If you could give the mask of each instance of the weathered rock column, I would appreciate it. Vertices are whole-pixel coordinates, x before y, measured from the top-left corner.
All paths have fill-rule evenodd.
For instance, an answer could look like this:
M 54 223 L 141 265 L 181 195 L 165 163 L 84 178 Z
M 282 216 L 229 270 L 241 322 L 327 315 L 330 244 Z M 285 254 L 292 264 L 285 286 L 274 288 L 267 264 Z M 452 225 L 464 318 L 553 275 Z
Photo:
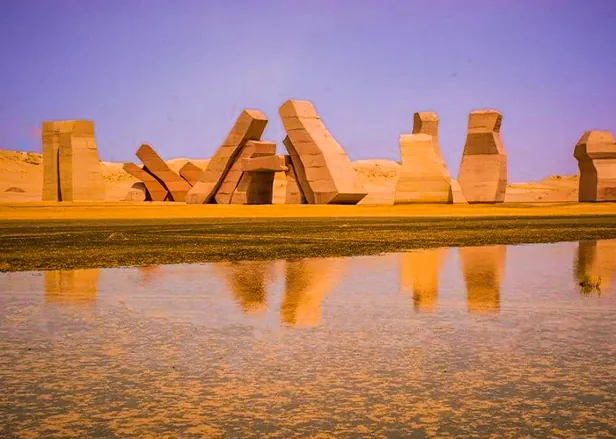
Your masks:
M 507 179 L 507 159 L 500 133 L 502 115 L 494 110 L 478 110 L 470 113 L 469 118 L 468 130 L 458 180 L 464 195 L 468 203 L 502 203 L 505 198 Z
M 105 186 L 103 178 L 101 164 L 99 159 L 94 136 L 94 122 L 86 120 L 68 120 L 62 121 L 43 122 L 43 146 L 44 174 L 43 201 L 105 201 Z
M 576 144 L 574 152 L 574 156 L 578 161 L 578 166 L 580 171 L 579 190 L 579 202 L 616 201 L 616 142 L 610 131 L 587 131 Z
M 402 134 L 399 141 L 402 164 L 399 180 L 397 181 L 394 204 L 417 203 L 448 203 L 450 195 L 450 176 L 433 142 L 433 137 L 427 134 Z

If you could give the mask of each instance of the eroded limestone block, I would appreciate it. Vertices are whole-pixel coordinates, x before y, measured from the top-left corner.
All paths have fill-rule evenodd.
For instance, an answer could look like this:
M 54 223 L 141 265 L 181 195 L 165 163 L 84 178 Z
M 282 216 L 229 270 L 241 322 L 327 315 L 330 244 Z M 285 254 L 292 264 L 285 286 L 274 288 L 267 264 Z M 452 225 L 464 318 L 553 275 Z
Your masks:
M 61 196 L 59 180 L 59 171 L 58 167 L 59 163 L 59 127 L 56 126 L 59 122 L 45 121 L 42 125 L 42 144 L 43 166 L 43 188 L 42 201 L 61 201 Z
M 454 179 L 450 179 L 450 190 L 448 200 L 448 204 L 467 204 L 467 201 L 465 197 L 458 181 Z
M 96 146 L 94 135 L 94 122 L 86 120 L 67 120 L 59 121 L 44 122 L 42 132 L 44 169 L 43 200 L 50 201 L 105 201 L 105 187 L 102 170 Z
M 204 175 L 204 171 L 195 165 L 191 162 L 186 162 L 179 171 L 179 175 L 190 184 L 191 187 L 195 185 L 198 181 L 203 181 Z
M 578 198 L 580 202 L 616 201 L 616 142 L 612 134 L 608 131 L 587 131 L 576 144 L 574 152 L 574 156 L 578 161 L 578 166 L 580 171 L 579 190 Z
M 147 190 L 145 184 L 142 182 L 138 182 L 133 184 L 124 199 L 124 201 L 133 201 L 137 202 L 146 201 L 147 197 Z
M 285 172 L 286 182 L 285 195 L 284 204 L 306 204 L 306 199 L 298 183 L 293 164 L 291 162 L 290 156 L 286 155 L 286 161 L 288 170 Z
M 94 136 L 94 122 L 85 120 L 75 120 L 73 121 L 64 121 L 60 124 L 59 137 L 60 142 L 59 149 L 59 162 L 60 190 L 63 201 L 105 201 L 105 184 Z
M 438 123 L 439 125 L 438 115 L 434 112 L 414 112 L 414 118 L 412 134 L 426 134 L 433 137 L 433 144 L 438 156 L 442 159 L 438 138 Z
M 315 196 L 306 176 L 306 171 L 300 157 L 288 136 L 286 136 L 283 141 L 284 146 L 289 154 L 290 162 L 293 168 L 296 181 L 303 196 L 308 204 L 315 204 Z
M 124 163 L 123 169 L 129 174 L 143 182 L 147 191 L 146 201 L 165 201 L 168 197 L 169 194 L 166 188 L 151 174 L 133 163 Z
M 261 111 L 255 110 L 243 110 L 223 143 L 218 149 L 208 164 L 204 173 L 203 180 L 194 185 L 187 195 L 187 202 L 191 204 L 199 204 L 208 203 L 217 192 L 227 173 L 236 160 L 247 141 L 252 140 L 259 140 L 267 124 L 267 118 Z M 232 195 L 232 190 L 228 193 Z
M 506 254 L 506 246 L 502 245 L 497 245 L 493 246 L 460 247 L 459 253 L 462 266 L 462 270 L 466 285 L 467 293 L 467 304 L 469 312 L 491 313 L 500 311 L 500 287 L 502 280 L 504 271 Z
M 287 156 L 281 155 L 268 155 L 266 156 L 258 156 L 242 159 L 241 164 L 241 168 L 242 172 L 282 172 L 288 170 L 287 163 Z
M 231 204 L 272 204 L 273 192 L 273 187 L 275 172 L 244 172 L 241 178 L 236 190 L 233 194 Z
M 243 159 L 248 158 L 248 159 L 266 156 L 273 156 L 276 151 L 276 146 L 275 142 L 250 140 L 245 142 L 245 146 L 243 147 L 226 174 L 215 195 L 215 199 L 218 204 L 227 204 L 231 203 L 234 192 L 238 186 L 243 174 L 242 167 Z M 263 180 L 258 178 L 259 181 Z
M 464 195 L 468 203 L 500 203 L 504 201 L 507 182 L 507 159 L 500 133 L 502 115 L 494 110 L 479 110 L 470 112 L 468 130 L 463 155 L 460 167 L 458 180 Z
M 447 203 L 450 198 L 450 177 L 443 162 L 442 158 L 436 149 L 433 140 L 433 136 L 426 134 L 402 134 L 399 139 L 402 162 L 399 179 L 396 186 L 395 199 L 395 204 L 416 203 Z
M 293 151 L 288 150 L 297 175 L 301 172 L 296 160 L 297 156 L 303 167 L 306 179 L 313 193 L 313 197 L 309 197 L 306 191 L 308 201 L 318 204 L 356 204 L 366 196 L 366 192 L 358 178 L 345 151 L 336 141 L 319 117 L 312 103 L 308 101 L 289 100 L 280 107 L 279 112 Z
M 166 188 L 169 193 L 169 201 L 185 202 L 186 195 L 191 187 L 186 181 L 173 171 L 169 167 L 165 162 L 154 150 L 149 144 L 142 144 L 137 151 L 136 155 L 144 163 L 144 169 L 152 175 Z

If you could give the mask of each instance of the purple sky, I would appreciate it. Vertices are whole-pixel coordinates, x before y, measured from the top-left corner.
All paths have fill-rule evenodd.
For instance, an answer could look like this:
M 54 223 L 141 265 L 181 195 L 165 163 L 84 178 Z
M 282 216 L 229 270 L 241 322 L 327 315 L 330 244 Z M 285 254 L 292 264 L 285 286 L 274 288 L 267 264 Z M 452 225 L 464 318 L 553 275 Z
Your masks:
M 572 156 L 574 144 L 586 129 L 605 129 L 616 133 L 616 0 L 300 0 L 53 0 L 0 0 L 0 149 L 41 150 L 37 132 L 43 119 L 94 119 L 101 160 L 138 161 L 134 153 L 141 142 L 149 142 L 165 158 L 182 157 L 207 158 L 215 151 L 243 107 L 263 110 L 271 121 L 263 138 L 280 142 L 284 136 L 277 110 L 289 98 L 312 100 L 328 127 L 352 159 L 383 158 L 399 160 L 398 135 L 411 130 L 413 112 L 435 110 L 440 116 L 440 145 L 453 176 L 458 172 L 469 110 L 494 107 L 504 115 L 502 134 L 509 160 L 509 181 L 539 179 L 549 174 L 577 173 L 577 164 Z

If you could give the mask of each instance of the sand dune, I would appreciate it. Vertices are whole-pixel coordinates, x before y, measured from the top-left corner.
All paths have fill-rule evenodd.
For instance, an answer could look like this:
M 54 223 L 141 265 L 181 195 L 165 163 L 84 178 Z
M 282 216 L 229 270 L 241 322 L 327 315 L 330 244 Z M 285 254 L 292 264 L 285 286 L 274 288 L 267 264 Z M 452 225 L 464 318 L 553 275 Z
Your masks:
M 40 201 L 42 192 L 42 155 L 38 153 L 0 150 L 0 202 L 17 202 Z M 353 166 L 368 194 L 360 204 L 368 205 L 377 204 L 392 204 L 396 185 L 400 170 L 400 164 L 392 160 L 375 159 L 354 161 Z M 577 201 L 579 176 L 551 176 L 541 181 L 508 184 L 505 202 L 542 202 Z M 117 162 L 102 162 L 104 180 L 106 184 L 106 200 L 111 201 L 122 201 L 130 188 L 137 180 L 122 169 L 123 163 Z M 286 184 L 283 173 L 277 173 L 274 183 L 274 204 L 284 203 Z M 203 169 L 207 166 L 208 159 L 175 158 L 167 161 L 170 168 L 177 172 L 188 160 Z

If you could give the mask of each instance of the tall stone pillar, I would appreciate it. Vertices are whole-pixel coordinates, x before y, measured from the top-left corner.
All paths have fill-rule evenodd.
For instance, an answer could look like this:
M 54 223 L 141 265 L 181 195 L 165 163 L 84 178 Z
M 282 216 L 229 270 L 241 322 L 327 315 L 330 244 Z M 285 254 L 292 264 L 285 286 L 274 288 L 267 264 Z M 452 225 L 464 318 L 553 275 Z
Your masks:
M 500 133 L 502 115 L 494 110 L 478 110 L 470 113 L 469 117 L 468 130 L 458 180 L 464 195 L 468 203 L 502 203 L 505 198 L 507 179 L 507 159 Z

